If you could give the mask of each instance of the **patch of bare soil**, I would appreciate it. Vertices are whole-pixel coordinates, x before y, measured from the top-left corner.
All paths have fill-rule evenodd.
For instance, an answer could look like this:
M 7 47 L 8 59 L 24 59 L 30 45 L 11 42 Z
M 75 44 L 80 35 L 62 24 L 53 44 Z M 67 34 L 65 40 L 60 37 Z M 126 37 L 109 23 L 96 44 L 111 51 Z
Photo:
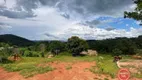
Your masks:
M 96 65 L 96 63 L 94 62 L 77 62 L 73 63 L 61 62 L 52 62 L 48 64 L 45 66 L 49 65 L 53 67 L 54 68 L 56 68 L 54 71 L 43 74 L 40 74 L 33 77 L 33 79 L 37 80 L 41 80 L 39 79 L 44 80 L 96 80 L 100 79 L 104 80 L 104 78 L 106 78 L 110 80 L 110 77 L 105 75 L 100 75 L 94 74 L 88 70 L 91 68 L 91 67 Z M 41 66 L 40 64 L 39 66 Z
M 96 63 L 94 62 L 76 62 L 72 63 L 62 62 L 51 62 L 47 64 L 45 65 L 45 64 L 43 65 L 44 64 L 37 65 L 40 66 L 46 66 L 49 65 L 56 69 L 50 72 L 45 73 L 43 74 L 39 74 L 32 77 L 26 79 L 20 75 L 18 74 L 20 73 L 14 72 L 7 72 L 3 70 L 5 69 L 0 68 L 0 80 L 104 80 L 105 78 L 109 80 L 113 80 L 109 77 L 111 76 L 103 75 L 94 74 L 88 70 L 91 68 L 91 67 L 96 65 Z
M 27 80 L 25 79 L 24 78 L 24 77 L 20 75 L 18 74 L 20 73 L 14 72 L 8 72 L 6 71 L 2 68 L 0 68 L 0 80 Z

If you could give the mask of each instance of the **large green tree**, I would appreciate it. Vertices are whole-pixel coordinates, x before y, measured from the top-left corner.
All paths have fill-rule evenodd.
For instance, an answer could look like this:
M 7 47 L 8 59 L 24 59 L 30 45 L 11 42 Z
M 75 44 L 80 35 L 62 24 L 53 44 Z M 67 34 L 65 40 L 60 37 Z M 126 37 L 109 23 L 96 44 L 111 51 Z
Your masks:
M 80 55 L 80 51 L 81 52 L 88 49 L 88 45 L 86 41 L 82 39 L 78 38 L 80 37 L 74 36 L 70 38 L 69 37 L 67 44 L 68 49 L 73 55 L 74 56 Z
M 137 6 L 133 12 L 126 12 L 125 10 L 124 14 L 124 18 L 132 18 L 141 22 L 140 26 L 141 24 L 142 26 L 142 0 L 134 0 L 134 2 Z

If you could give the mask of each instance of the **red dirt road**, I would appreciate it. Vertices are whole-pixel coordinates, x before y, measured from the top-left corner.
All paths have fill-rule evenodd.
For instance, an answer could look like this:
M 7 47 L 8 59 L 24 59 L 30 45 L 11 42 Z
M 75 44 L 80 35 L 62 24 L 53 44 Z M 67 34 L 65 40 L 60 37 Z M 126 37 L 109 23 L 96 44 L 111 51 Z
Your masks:
M 35 76 L 36 77 L 35 79 L 39 78 L 38 77 L 42 78 L 42 80 L 91 80 L 104 79 L 104 76 L 102 75 L 99 76 L 94 74 L 88 70 L 90 69 L 88 68 L 92 68 L 90 67 L 95 66 L 95 62 L 85 62 L 69 63 L 61 63 L 55 62 L 48 65 L 51 65 L 55 68 L 57 69 L 53 71 L 48 73 Z M 73 67 L 70 69 L 65 69 L 69 66 Z M 44 77 L 45 76 L 47 77 Z M 103 77 L 100 77 L 101 76 Z
M 0 80 L 105 80 L 105 78 L 109 80 L 119 80 L 115 78 L 116 79 L 111 79 L 111 77 L 107 75 L 104 75 L 94 74 L 88 70 L 90 69 L 88 68 L 92 68 L 91 67 L 96 65 L 96 63 L 94 62 L 77 62 L 73 63 L 61 62 L 51 62 L 47 64 L 41 64 L 37 66 L 45 66 L 49 65 L 56 69 L 50 72 L 48 72 L 43 74 L 39 74 L 29 78 L 25 78 L 17 72 L 8 72 L 6 71 L 2 68 L 0 68 Z M 132 78 L 129 80 L 142 80 L 142 79 Z
M 45 66 L 49 65 L 53 67 L 53 68 L 57 68 L 53 71 L 42 74 L 39 74 L 29 78 L 26 78 L 26 79 L 17 72 L 8 72 L 1 68 L 0 69 L 0 80 L 96 80 L 100 79 L 104 80 L 104 78 L 106 78 L 110 80 L 112 79 L 108 76 L 104 75 L 98 75 L 94 74 L 88 70 L 90 69 L 88 68 L 92 68 L 91 67 L 96 65 L 95 62 L 78 62 L 72 63 L 56 62 L 51 62 L 53 63 L 49 63 L 45 65 L 41 64 L 38 66 Z

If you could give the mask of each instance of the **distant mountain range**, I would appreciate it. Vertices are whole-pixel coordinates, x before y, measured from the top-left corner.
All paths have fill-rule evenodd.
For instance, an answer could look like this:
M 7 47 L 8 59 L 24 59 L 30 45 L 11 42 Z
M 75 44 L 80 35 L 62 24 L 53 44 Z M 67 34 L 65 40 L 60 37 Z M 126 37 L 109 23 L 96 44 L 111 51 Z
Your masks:
M 5 35 L 0 35 L 0 42 L 8 43 L 12 45 L 23 46 L 29 46 L 34 44 L 36 42 L 32 41 L 31 41 L 22 37 L 16 36 L 17 35 L 7 34 L 3 34 Z
M 0 42 L 8 43 L 12 45 L 23 46 L 27 46 L 34 45 L 34 44 L 39 42 L 46 43 L 51 42 L 47 40 L 48 41 L 33 41 L 26 39 L 22 37 L 11 34 L 2 34 L 4 35 L 0 35 Z M 87 41 L 89 45 L 89 46 L 93 48 L 93 47 L 97 47 L 97 44 L 106 44 L 106 42 L 110 44 L 112 44 L 114 41 L 114 43 L 118 43 L 119 41 L 124 39 L 129 40 L 130 40 L 138 45 L 139 48 L 139 46 L 142 47 L 142 36 L 140 36 L 136 38 L 117 38 L 113 39 L 99 40 L 87 40 Z

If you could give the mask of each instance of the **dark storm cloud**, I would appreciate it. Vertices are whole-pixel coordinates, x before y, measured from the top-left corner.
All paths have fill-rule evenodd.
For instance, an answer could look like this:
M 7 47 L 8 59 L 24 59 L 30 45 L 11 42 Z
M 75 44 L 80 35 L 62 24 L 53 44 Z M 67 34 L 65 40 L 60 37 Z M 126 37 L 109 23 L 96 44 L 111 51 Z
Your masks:
M 69 1 L 65 0 L 63 2 L 62 0 L 58 6 L 59 9 L 65 11 L 74 12 L 74 11 L 84 16 L 88 16 L 89 14 L 98 15 L 115 15 L 119 13 L 120 13 L 120 11 L 129 6 L 133 4 L 133 1 L 131 0 L 67 0 Z
M 55 6 L 57 2 L 61 1 L 59 0 L 39 0 L 41 4 L 51 6 Z
M 68 19 L 70 19 L 70 16 L 67 14 L 61 14 L 62 16 Z
M 86 21 L 86 24 L 88 24 L 92 26 L 98 25 L 101 24 L 101 21 L 97 20 L 92 20 L 94 21 Z
M 7 8 L 6 6 L 0 5 L 0 16 L 5 16 L 11 18 L 26 18 L 35 17 L 36 16 L 33 11 L 33 10 L 38 8 L 40 4 L 41 5 L 50 6 L 52 7 L 56 5 L 55 4 L 59 1 L 57 0 L 16 0 L 16 4 L 12 9 L 12 10 Z
M 33 12 L 20 11 L 16 11 L 6 10 L 0 10 L 0 14 L 1 16 L 5 16 L 9 18 L 27 18 L 37 16 L 33 14 Z
M 0 4 L 0 9 L 2 9 L 7 8 L 5 6 L 1 5 Z
M 0 25 L 4 25 L 5 24 L 0 22 Z
M 114 30 L 116 29 L 112 27 L 107 27 L 105 30 L 109 31 Z
M 91 21 L 87 21 L 79 23 L 80 24 L 86 26 L 90 26 L 88 27 L 93 28 L 97 26 L 98 25 L 103 24 L 101 21 L 97 20 L 93 20 Z
M 33 17 L 35 16 L 33 12 L 32 11 L 33 9 L 37 9 L 39 6 L 40 5 L 48 6 L 52 7 L 56 7 L 57 8 L 61 11 L 69 14 L 66 15 L 70 15 L 68 16 L 63 16 L 69 18 L 72 14 L 72 12 L 75 12 L 80 14 L 81 16 L 86 17 L 91 14 L 92 15 L 114 15 L 119 14 L 119 11 L 122 10 L 123 10 L 123 8 L 127 7 L 133 3 L 133 1 L 131 0 L 16 0 L 16 7 L 15 5 L 14 10 L 20 11 L 18 12 L 14 12 L 0 7 L 0 10 L 4 10 L 0 12 L 0 15 L 7 16 L 11 18 L 22 18 Z M 22 11 L 23 8 L 26 11 Z
M 36 16 L 33 12 L 32 10 L 38 8 L 38 0 L 16 0 L 16 3 L 14 4 L 16 4 L 13 8 L 9 9 L 5 6 L 4 5 L 0 5 L 0 16 L 5 16 L 9 18 L 26 18 L 35 17 Z M 4 1 L 7 2 L 9 1 Z
M 8 25 L 4 23 L 2 23 L 0 21 L 0 29 L 2 29 L 4 25 Z
M 43 34 L 50 38 L 53 38 L 58 39 L 60 38 L 49 33 L 47 33 Z
M 39 0 L 17 0 L 16 7 L 14 7 L 18 10 L 22 10 L 20 9 L 22 8 L 27 11 L 32 11 L 32 9 L 34 9 L 38 8 L 39 2 Z

